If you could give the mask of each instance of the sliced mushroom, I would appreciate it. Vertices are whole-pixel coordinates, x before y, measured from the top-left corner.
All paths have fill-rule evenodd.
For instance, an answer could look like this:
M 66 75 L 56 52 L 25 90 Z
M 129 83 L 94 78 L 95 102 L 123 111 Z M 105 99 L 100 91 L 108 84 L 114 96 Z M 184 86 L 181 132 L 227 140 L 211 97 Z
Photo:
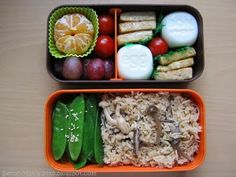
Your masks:
M 167 107 L 166 112 L 165 120 L 163 120 L 163 122 L 167 122 L 171 123 L 175 122 L 173 120 L 173 111 L 171 106 L 173 98 L 173 97 L 171 94 L 168 98 L 169 104 Z M 169 113 L 169 116 L 167 116 L 167 113 Z
M 139 128 L 136 128 L 134 132 L 134 152 L 137 157 L 139 150 L 140 141 L 139 136 L 140 138 L 140 133 Z
M 117 121 L 115 119 L 111 118 L 111 117 L 107 108 L 103 108 L 105 109 L 103 110 L 107 121 L 110 125 L 114 125 L 114 127 L 117 123 Z
M 99 106 L 105 108 L 103 107 L 108 107 L 109 105 L 110 104 L 106 101 L 101 101 L 99 104 Z
M 121 130 L 122 133 L 127 134 L 130 132 L 130 127 L 128 123 L 126 121 L 124 117 L 122 117 L 122 115 L 120 113 L 120 106 L 117 106 L 116 108 L 116 112 L 113 119 L 112 117 L 111 117 L 109 112 L 107 108 L 103 108 L 105 109 L 103 110 L 107 121 L 110 125 L 116 126 L 117 128 Z
M 129 125 L 122 116 L 118 116 L 120 117 L 116 117 L 117 122 L 117 126 L 121 131 L 122 133 L 127 134 L 130 132 L 130 126 Z
M 184 157 L 186 159 L 190 161 L 190 159 L 184 152 L 181 148 L 180 145 L 180 138 L 176 138 L 178 139 L 173 139 L 171 142 L 171 144 L 174 150 L 177 150 L 177 152 L 180 157 Z
M 181 148 L 180 145 L 180 143 L 181 139 L 179 138 L 174 138 L 173 140 L 172 138 L 171 144 L 174 150 L 177 150 L 178 155 L 181 157 L 183 157 L 187 159 L 188 160 L 190 160 L 188 157 Z M 172 133 L 180 133 L 179 127 L 174 125 L 175 124 L 169 124 L 170 129 Z
M 153 120 L 154 118 L 156 124 L 157 136 L 156 143 L 159 144 L 161 140 L 162 128 L 160 120 L 160 112 L 158 108 L 154 105 L 150 105 L 147 109 L 146 111 L 149 116 L 153 117 Z

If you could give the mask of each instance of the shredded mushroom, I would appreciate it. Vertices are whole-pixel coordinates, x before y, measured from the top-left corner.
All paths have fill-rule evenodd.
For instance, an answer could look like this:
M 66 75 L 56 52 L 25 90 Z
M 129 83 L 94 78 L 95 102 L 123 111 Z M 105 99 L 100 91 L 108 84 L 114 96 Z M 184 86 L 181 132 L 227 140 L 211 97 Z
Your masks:
M 128 123 L 127 123 L 125 119 L 121 114 L 120 112 L 121 108 L 120 110 L 120 106 L 121 105 L 117 104 L 114 118 L 112 118 L 109 112 L 107 107 L 103 107 L 103 109 L 106 119 L 109 124 L 117 127 L 122 133 L 127 134 L 130 132 L 130 127 Z M 102 106 L 103 106 L 103 104 L 99 105 Z
M 139 139 L 140 135 L 139 128 L 136 128 L 134 134 L 134 150 L 136 157 L 138 155 L 139 147 L 140 141 L 139 143 L 140 140 Z
M 150 105 L 147 109 L 146 111 L 148 115 L 154 118 L 156 125 L 157 132 L 157 136 L 156 143 L 159 144 L 161 140 L 162 128 L 161 123 L 159 117 L 160 117 L 160 113 L 158 108 L 154 105 Z

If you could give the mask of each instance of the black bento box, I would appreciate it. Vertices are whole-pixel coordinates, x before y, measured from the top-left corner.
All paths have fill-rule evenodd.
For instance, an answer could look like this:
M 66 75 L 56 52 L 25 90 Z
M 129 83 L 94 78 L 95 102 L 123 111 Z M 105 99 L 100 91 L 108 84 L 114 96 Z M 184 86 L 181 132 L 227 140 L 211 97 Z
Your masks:
M 119 83 L 119 85 L 123 87 L 128 87 L 132 86 L 134 87 L 138 86 L 145 87 L 159 87 L 167 84 L 188 83 L 198 78 L 202 73 L 204 69 L 204 50 L 203 27 L 203 20 L 198 10 L 193 7 L 186 5 L 152 5 L 154 4 L 146 5 L 116 5 L 82 5 L 79 4 L 75 5 L 70 5 L 60 6 L 54 9 L 49 15 L 48 19 L 47 28 L 49 29 L 49 21 L 50 15 L 56 10 L 60 8 L 67 7 L 72 7 L 76 6 L 81 7 L 89 7 L 95 10 L 98 14 L 111 11 L 111 9 L 116 8 L 120 9 L 123 11 L 155 11 L 157 15 L 161 13 L 165 15 L 171 12 L 178 11 L 183 11 L 187 12 L 191 14 L 196 18 L 198 25 L 198 35 L 197 40 L 193 46 L 197 52 L 195 57 L 195 61 L 193 67 L 193 78 L 186 80 L 124 80 L 120 79 L 100 80 L 66 80 L 57 75 L 55 71 L 53 66 L 56 59 L 51 55 L 49 51 L 48 44 L 49 31 L 47 29 L 47 45 L 46 49 L 47 57 L 46 63 L 47 67 L 47 71 L 52 78 L 60 83 L 70 83 L 79 84 L 75 86 L 82 87 L 91 87 L 96 84 L 96 87 L 107 87 L 105 86 L 113 87 L 117 87 Z

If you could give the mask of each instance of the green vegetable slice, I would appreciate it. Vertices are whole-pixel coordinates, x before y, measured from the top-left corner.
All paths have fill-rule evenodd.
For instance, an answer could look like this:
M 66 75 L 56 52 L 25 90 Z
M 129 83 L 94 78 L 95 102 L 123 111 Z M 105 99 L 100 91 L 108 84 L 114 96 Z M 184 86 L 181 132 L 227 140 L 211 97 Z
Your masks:
M 95 156 L 95 160 L 98 164 L 102 165 L 104 164 L 103 159 L 104 154 L 103 147 L 103 143 L 101 135 L 101 114 L 100 116 L 101 110 L 99 110 L 97 115 L 96 117 L 95 134 L 94 146 Z
M 66 133 L 67 135 L 67 123 L 68 111 L 67 106 L 60 101 L 58 101 L 54 109 L 53 114 L 53 118 L 52 122 L 53 127 L 52 136 L 52 148 L 53 156 L 55 160 L 59 160 L 63 155 L 65 151 L 67 142 Z
M 94 156 L 94 146 L 95 126 L 97 114 L 97 101 L 95 96 L 91 95 L 89 95 L 85 103 L 85 110 L 84 127 L 85 127 L 84 130 L 83 135 L 84 133 L 83 140 L 82 149 L 84 157 L 91 161 Z
M 82 95 L 78 95 L 73 101 L 69 107 L 69 142 L 68 146 L 70 157 L 73 161 L 76 161 L 78 158 L 80 154 L 82 146 L 83 133 L 84 121 L 84 117 L 85 105 L 84 96 Z

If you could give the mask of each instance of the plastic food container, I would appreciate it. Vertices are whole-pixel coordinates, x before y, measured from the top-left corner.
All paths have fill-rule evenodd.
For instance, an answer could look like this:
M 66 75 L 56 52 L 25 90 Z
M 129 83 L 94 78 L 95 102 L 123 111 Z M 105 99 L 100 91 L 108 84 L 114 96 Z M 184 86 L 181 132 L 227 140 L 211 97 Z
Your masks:
M 61 83 L 77 83 L 79 88 L 86 87 L 90 87 L 95 84 L 101 84 L 112 85 L 111 87 L 118 84 L 121 85 L 125 84 L 128 87 L 137 87 L 138 84 L 144 87 L 155 87 L 159 86 L 164 83 L 187 83 L 192 81 L 198 78 L 202 73 L 204 69 L 204 51 L 203 28 L 203 21 L 201 16 L 199 12 L 194 8 L 190 6 L 186 5 L 80 5 L 72 5 L 70 6 L 88 7 L 93 8 L 98 14 L 102 13 L 107 12 L 113 15 L 115 20 L 115 31 L 114 35 L 115 47 L 115 72 L 114 77 L 109 80 L 66 80 L 57 76 L 54 70 L 53 66 L 55 59 L 50 53 L 48 47 L 48 40 L 49 34 L 47 34 L 47 46 L 46 50 L 47 56 L 47 69 L 50 76 L 55 80 Z M 118 49 L 117 42 L 117 32 L 118 16 L 121 11 L 155 11 L 158 15 L 161 11 L 164 16 L 170 12 L 179 11 L 184 11 L 188 12 L 193 15 L 196 19 L 198 24 L 198 35 L 197 40 L 193 46 L 197 52 L 197 54 L 195 57 L 195 63 L 193 67 L 193 78 L 186 80 L 123 80 L 118 76 L 117 61 L 117 53 Z M 47 26 L 49 28 L 49 20 L 50 16 L 53 12 L 59 8 L 66 7 L 71 7 L 69 6 L 59 6 L 52 11 L 49 15 Z
M 205 107 L 204 102 L 201 96 L 196 92 L 192 90 L 188 89 L 87 89 L 85 90 L 60 90 L 55 92 L 49 96 L 47 101 L 45 105 L 45 126 L 44 133 L 45 153 L 45 157 L 51 167 L 62 172 L 80 172 L 84 171 L 89 172 L 87 171 L 96 172 L 156 172 L 187 171 L 192 170 L 201 165 L 205 157 L 206 130 L 205 127 Z M 72 164 L 68 162 L 66 163 L 60 163 L 54 160 L 51 149 L 52 131 L 52 112 L 56 101 L 63 95 L 85 93 L 117 93 L 144 92 L 160 92 L 162 91 L 174 93 L 181 93 L 189 95 L 194 102 L 198 105 L 200 112 L 199 123 L 203 130 L 200 133 L 200 139 L 199 150 L 192 162 L 185 165 L 179 166 L 174 167 L 169 169 L 167 168 L 145 167 L 124 166 L 110 167 L 105 165 L 101 167 L 97 165 L 88 165 L 78 170 L 75 169 Z

